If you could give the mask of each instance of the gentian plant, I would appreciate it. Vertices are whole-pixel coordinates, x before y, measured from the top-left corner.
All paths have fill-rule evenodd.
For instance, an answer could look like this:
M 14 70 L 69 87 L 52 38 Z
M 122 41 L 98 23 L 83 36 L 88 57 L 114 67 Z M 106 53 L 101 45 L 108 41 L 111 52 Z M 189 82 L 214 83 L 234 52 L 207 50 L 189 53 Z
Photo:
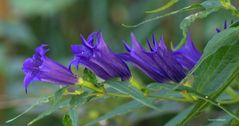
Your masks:
M 169 101 L 173 103 L 166 104 L 167 112 L 172 112 L 173 109 L 179 107 L 176 111 L 179 113 L 171 118 L 164 125 L 168 126 L 187 125 L 195 124 L 189 122 L 204 112 L 210 115 L 211 110 L 208 106 L 213 106 L 224 112 L 215 119 L 226 118 L 220 125 L 230 125 L 235 126 L 239 125 L 239 110 L 238 106 L 239 98 L 238 92 L 239 58 L 239 25 L 238 21 L 230 23 L 225 22 L 222 29 L 217 28 L 211 39 L 205 43 L 205 47 L 200 47 L 200 52 L 193 42 L 194 36 L 189 34 L 189 26 L 197 19 L 205 18 L 212 13 L 220 13 L 222 9 L 230 12 L 237 20 L 239 16 L 239 11 L 230 0 L 207 0 L 200 3 L 195 3 L 178 10 L 159 16 L 153 17 L 135 25 L 127 25 L 123 24 L 124 27 L 129 28 L 141 27 L 144 24 L 168 16 L 194 10 L 194 13 L 184 18 L 180 25 L 183 35 L 181 40 L 176 47 L 169 49 L 166 45 L 163 37 L 152 35 L 152 39 L 146 39 L 148 44 L 148 49 L 145 49 L 137 39 L 133 33 L 131 33 L 131 46 L 125 42 L 124 44 L 126 52 L 115 53 L 106 43 L 101 32 L 93 32 L 86 38 L 80 35 L 81 43 L 72 45 L 66 48 L 71 49 L 73 59 L 69 61 L 69 66 L 68 68 L 47 57 L 46 54 L 48 50 L 45 44 L 36 48 L 36 52 L 32 57 L 25 60 L 22 67 L 25 77 L 23 82 L 25 91 L 34 80 L 45 82 L 52 84 L 61 85 L 59 90 L 53 95 L 39 99 L 30 109 L 39 104 L 48 103 L 53 107 L 43 113 L 27 124 L 30 125 L 38 121 L 44 117 L 58 110 L 64 108 L 64 116 L 63 121 L 66 126 L 73 126 L 84 125 L 89 126 L 104 122 L 108 122 L 110 118 L 139 110 L 144 115 L 151 112 L 164 112 L 162 105 L 164 101 Z M 103 113 L 95 118 L 88 120 L 90 122 L 79 122 L 79 119 L 86 116 L 76 111 L 84 105 L 88 106 L 91 102 L 95 102 L 94 106 L 96 110 L 98 101 L 104 102 L 111 97 L 115 101 L 119 98 L 123 99 L 122 104 L 107 113 Z M 137 80 L 132 71 L 130 71 L 133 67 L 137 67 L 147 76 L 152 79 L 153 83 L 145 84 Z M 158 9 L 146 12 L 149 13 L 157 13 L 174 5 L 177 1 L 172 0 L 164 6 Z M 204 125 L 208 124 L 215 125 L 209 118 Z M 180 107 L 182 102 L 187 102 L 184 107 Z M 11 120 L 7 121 L 9 123 L 22 115 L 22 114 Z M 109 107 L 107 102 L 104 107 Z M 148 107 L 147 111 L 142 107 Z M 129 69 L 128 65 L 133 66 Z M 30 110 L 29 108 L 23 114 Z

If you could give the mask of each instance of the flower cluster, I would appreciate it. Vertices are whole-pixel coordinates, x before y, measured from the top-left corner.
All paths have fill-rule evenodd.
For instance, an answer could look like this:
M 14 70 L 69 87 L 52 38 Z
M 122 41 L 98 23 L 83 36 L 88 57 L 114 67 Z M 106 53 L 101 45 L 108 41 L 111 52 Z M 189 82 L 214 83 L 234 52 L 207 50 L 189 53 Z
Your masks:
M 149 40 L 147 40 L 150 51 L 146 51 L 137 40 L 133 33 L 131 34 L 132 42 L 132 48 L 130 48 L 128 44 L 125 43 L 125 48 L 126 48 L 128 52 L 126 53 L 121 54 L 122 59 L 123 59 L 132 63 L 136 65 L 137 67 L 143 71 L 150 77 L 156 81 L 161 82 L 168 82 L 172 81 L 175 82 L 180 82 L 186 75 L 189 70 L 191 70 L 200 58 L 201 54 L 200 53 L 194 46 L 191 38 L 189 34 L 188 37 L 186 44 L 180 49 L 176 51 L 171 52 L 173 51 L 168 50 L 164 42 L 164 40 L 162 36 L 159 43 L 154 36 L 153 34 L 151 43 Z
M 81 35 L 82 44 L 78 45 L 72 45 L 71 48 L 73 55 L 74 53 L 74 58 L 71 62 L 70 64 L 77 66 L 80 64 L 86 67 L 91 70 L 97 75 L 103 79 L 107 80 L 108 79 L 115 77 L 119 77 L 123 80 L 127 80 L 129 79 L 131 75 L 129 69 L 124 61 L 119 57 L 111 51 L 111 50 L 106 44 L 100 32 L 93 32 L 93 33 L 89 35 L 87 39 L 86 39 L 82 36 Z
M 99 77 L 105 80 L 112 78 L 118 77 L 122 80 L 127 80 L 131 78 L 131 73 L 126 63 L 126 62 L 130 62 L 140 69 L 146 73 L 149 77 L 158 82 L 179 82 L 186 76 L 187 72 L 191 70 L 200 58 L 201 54 L 195 47 L 189 34 L 185 45 L 181 49 L 174 51 L 168 50 L 165 44 L 162 36 L 159 43 L 156 38 L 152 35 L 152 42 L 147 40 L 150 51 L 146 51 L 137 40 L 133 33 L 131 34 L 132 42 L 132 47 L 125 43 L 125 47 L 127 52 L 119 54 L 115 54 L 106 44 L 101 33 L 99 32 L 92 32 L 87 38 L 81 37 L 82 43 L 78 45 L 72 45 L 71 48 L 74 57 L 71 61 L 68 68 L 58 63 L 51 59 L 46 56 L 47 48 L 46 50 L 47 45 L 44 44 L 37 48 L 35 53 L 32 58 L 26 59 L 23 64 L 23 70 L 25 74 L 24 82 L 24 86 L 26 91 L 29 84 L 34 80 L 42 81 L 44 82 L 63 85 L 70 85 L 78 83 L 79 77 L 73 74 L 70 69 L 72 65 L 77 67 L 81 65 L 89 69 L 93 72 Z

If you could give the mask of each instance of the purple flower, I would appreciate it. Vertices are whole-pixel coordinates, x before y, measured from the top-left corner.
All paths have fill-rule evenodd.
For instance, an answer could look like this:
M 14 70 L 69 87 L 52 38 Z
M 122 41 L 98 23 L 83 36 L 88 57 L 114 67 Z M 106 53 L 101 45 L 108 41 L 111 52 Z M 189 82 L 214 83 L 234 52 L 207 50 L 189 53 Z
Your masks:
M 89 35 L 87 39 L 86 39 L 82 36 L 81 35 L 82 44 L 78 45 L 72 45 L 71 48 L 73 55 L 74 53 L 74 58 L 71 62 L 70 65 L 74 65 L 78 67 L 79 63 L 80 64 L 86 67 L 92 71 L 98 76 L 105 80 L 116 77 L 120 77 L 122 80 L 126 80 L 130 78 L 131 74 L 128 67 L 124 61 L 120 59 L 117 55 L 112 52 L 110 48 L 108 48 L 108 47 L 103 39 L 102 34 L 99 32 L 94 32 Z
M 188 71 L 190 71 L 194 66 L 200 58 L 201 56 L 201 54 L 194 45 L 191 37 L 189 33 L 188 36 L 188 37 L 185 45 L 180 49 L 173 52 L 173 55 L 177 61 L 181 64 L 181 66 Z
M 44 44 L 35 49 L 37 50 L 36 51 L 32 58 L 29 58 L 24 61 L 23 66 L 23 70 L 25 74 L 24 83 L 25 90 L 27 93 L 27 89 L 29 85 L 33 80 L 37 80 L 50 83 L 64 85 L 68 85 L 75 84 L 77 81 L 77 77 L 73 75 L 74 74 L 70 71 L 64 66 L 50 59 L 45 55 L 48 50 L 47 48 L 46 50 L 47 45 L 45 44 Z
M 194 46 L 190 37 L 190 35 L 188 38 L 186 44 L 182 48 L 178 50 L 173 52 L 167 49 L 162 36 L 159 43 L 153 35 L 152 38 L 153 43 L 152 43 L 148 40 L 147 40 L 150 51 L 146 51 L 136 39 L 136 38 L 132 32 L 131 36 L 132 40 L 132 48 L 127 44 L 125 42 L 125 47 L 128 52 L 126 53 L 120 54 L 120 55 L 123 59 L 132 63 L 147 74 L 150 77 L 154 80 L 162 83 L 163 82 L 169 82 L 171 81 L 176 82 L 180 82 L 186 75 L 188 71 L 192 69 L 192 68 L 197 62 L 200 58 L 201 54 L 200 53 Z

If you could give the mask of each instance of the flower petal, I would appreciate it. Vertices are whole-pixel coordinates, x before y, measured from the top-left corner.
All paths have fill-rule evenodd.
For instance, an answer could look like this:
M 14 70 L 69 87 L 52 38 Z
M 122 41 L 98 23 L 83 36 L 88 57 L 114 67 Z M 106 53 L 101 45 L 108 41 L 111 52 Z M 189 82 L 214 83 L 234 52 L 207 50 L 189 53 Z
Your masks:
M 192 39 L 190 35 L 191 34 L 188 34 L 188 38 L 186 43 L 182 48 L 178 50 L 173 52 L 173 54 L 175 57 L 185 68 L 190 69 L 195 65 L 200 58 L 201 57 L 201 53 L 197 50 L 192 41 Z
M 88 36 L 87 40 L 85 40 L 83 36 L 81 36 L 83 43 L 83 44 L 75 46 L 76 45 L 72 46 L 72 51 L 74 55 L 74 59 L 72 60 L 70 65 L 74 65 L 78 66 L 78 64 L 80 64 L 86 67 L 91 70 L 97 75 L 103 79 L 107 80 L 108 79 L 116 77 L 121 77 L 122 80 L 130 79 L 129 78 L 131 75 L 127 65 L 116 55 L 115 55 L 107 45 L 104 40 L 102 34 L 99 32 L 94 32 Z M 91 54 L 82 56 L 82 52 L 90 52 L 85 54 Z M 97 42 L 93 45 L 92 46 L 92 41 L 93 41 Z
M 92 53 L 92 49 L 89 48 L 83 45 L 71 45 L 71 49 L 73 54 L 80 57 L 84 58 L 88 58 L 92 56 L 93 54 Z
M 33 80 L 34 80 L 34 75 L 33 77 L 31 73 L 29 73 L 25 75 L 24 80 L 24 86 L 26 94 L 27 92 L 28 87 Z
M 132 49 L 133 50 L 137 52 L 139 51 L 143 51 L 144 49 L 143 48 L 136 38 L 134 34 L 135 33 L 131 33 Z
M 30 83 L 34 80 L 37 80 L 49 83 L 65 85 L 74 84 L 77 82 L 77 77 L 75 77 L 71 71 L 64 66 L 52 60 L 45 55 L 48 50 L 47 48 L 46 50 L 47 45 L 41 45 L 41 46 L 37 48 L 35 53 L 32 58 L 28 58 L 24 61 L 23 66 L 23 68 L 22 68 L 25 74 L 24 83 L 24 87 L 27 93 L 27 88 Z

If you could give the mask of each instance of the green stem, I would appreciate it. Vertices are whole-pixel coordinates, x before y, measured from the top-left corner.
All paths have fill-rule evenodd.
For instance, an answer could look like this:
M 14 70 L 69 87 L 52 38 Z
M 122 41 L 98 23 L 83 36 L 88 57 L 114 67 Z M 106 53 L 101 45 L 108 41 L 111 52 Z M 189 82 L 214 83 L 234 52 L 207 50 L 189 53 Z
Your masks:
M 82 90 L 77 90 L 73 92 L 69 92 L 67 89 L 64 93 L 64 95 L 80 95 L 84 93 L 84 91 Z
M 234 103 L 239 102 L 239 95 L 230 87 L 228 87 L 225 92 L 233 98 L 229 100 L 218 101 L 219 103 L 224 104 L 230 104 Z
M 97 92 L 104 93 L 105 93 L 105 92 L 104 88 L 101 88 L 97 87 L 92 83 L 88 81 L 86 81 L 81 78 L 78 80 L 78 83 L 79 85 L 93 90 Z
M 197 107 L 200 107 L 196 109 L 200 110 L 203 109 L 207 104 L 208 103 L 209 103 L 216 106 L 220 108 L 232 117 L 236 119 L 237 120 L 239 120 L 239 117 L 238 117 L 232 112 L 223 106 L 222 105 L 222 104 L 213 100 L 212 98 L 215 98 L 213 97 L 209 98 L 209 96 L 205 96 L 202 94 L 198 92 L 194 91 L 191 89 L 187 87 L 183 87 L 180 89 L 176 89 L 179 90 L 186 90 L 191 93 L 194 94 L 200 99 L 204 101 L 206 101 L 201 105 Z M 186 118 L 181 124 L 181 125 L 185 125 L 186 122 L 188 122 L 189 118 Z M 190 115 L 190 118 L 194 116 L 195 115 Z M 194 113 L 200 112 L 198 111 Z
M 230 87 L 229 86 L 226 90 L 226 93 L 232 97 L 236 98 L 239 97 L 239 95 Z
M 218 101 L 220 104 L 231 104 L 239 102 L 239 98 L 235 99 L 226 100 Z
M 207 98 L 209 97 L 204 97 L 198 96 L 199 98 L 207 102 L 211 103 L 211 104 L 216 106 L 220 108 L 224 111 L 229 115 L 237 120 L 239 120 L 239 117 L 238 117 L 232 112 L 223 106 L 219 103 L 215 101 L 212 101 L 214 100 Z
M 170 97 L 172 98 L 168 97 L 164 97 L 152 95 L 148 95 L 148 97 L 159 98 L 159 99 L 168 100 L 172 100 L 182 102 L 193 102 L 191 100 L 179 98 L 174 98 Z
M 130 98 L 132 97 L 124 94 L 119 93 L 107 92 L 106 95 L 114 96 L 119 97 Z
M 139 82 L 133 77 L 131 77 L 129 81 L 132 86 L 133 86 L 137 89 L 143 92 L 145 96 L 147 96 L 149 91 L 148 90 L 146 87 Z

